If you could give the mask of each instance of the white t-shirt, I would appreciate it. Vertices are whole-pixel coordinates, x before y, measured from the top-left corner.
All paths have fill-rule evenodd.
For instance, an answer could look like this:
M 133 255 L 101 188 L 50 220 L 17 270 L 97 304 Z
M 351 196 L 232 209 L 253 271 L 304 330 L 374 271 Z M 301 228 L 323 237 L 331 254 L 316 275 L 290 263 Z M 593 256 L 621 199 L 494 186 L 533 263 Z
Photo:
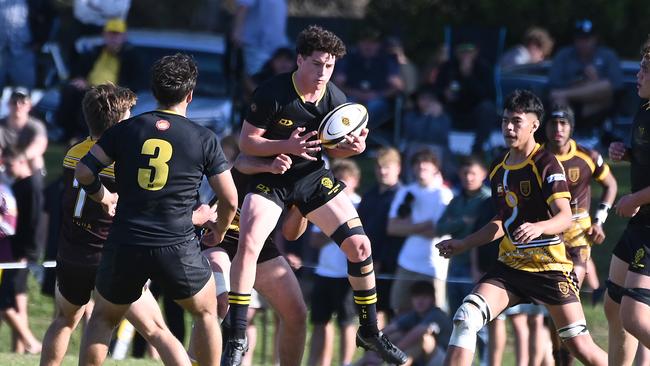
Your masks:
M 331 241 L 320 249 L 317 267 L 315 271 L 316 274 L 323 277 L 336 278 L 347 278 L 348 275 L 347 270 L 347 258 L 345 254 L 335 242 Z M 349 196 L 355 207 L 357 207 L 362 198 L 356 194 Z M 313 232 L 320 233 L 321 231 L 315 224 L 312 229 Z
M 411 220 L 415 223 L 420 223 L 428 220 L 437 222 L 453 197 L 452 191 L 439 180 L 429 187 L 421 187 L 417 182 L 401 187 L 396 193 L 389 212 L 389 218 L 398 218 L 398 209 L 409 192 L 414 196 L 411 207 Z M 406 239 L 398 257 L 398 265 L 407 270 L 444 280 L 447 278 L 447 271 L 449 260 L 440 256 L 434 246 L 439 242 L 450 237 L 446 236 L 431 238 L 418 235 L 410 235 Z
M 116 18 L 126 19 L 128 13 L 131 5 L 131 0 L 113 0 L 109 1 L 105 0 L 74 0 L 74 16 L 81 22 L 85 24 L 90 24 L 98 26 L 104 26 L 109 19 Z

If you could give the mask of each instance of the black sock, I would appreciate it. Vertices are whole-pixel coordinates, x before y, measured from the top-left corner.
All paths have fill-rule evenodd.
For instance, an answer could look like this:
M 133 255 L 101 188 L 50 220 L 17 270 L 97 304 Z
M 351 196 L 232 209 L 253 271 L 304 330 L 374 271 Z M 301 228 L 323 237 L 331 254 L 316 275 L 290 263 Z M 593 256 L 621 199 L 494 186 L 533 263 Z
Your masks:
M 353 292 L 355 305 L 359 315 L 359 321 L 360 325 L 359 330 L 362 336 L 367 337 L 379 333 L 377 322 L 377 309 L 376 311 L 377 296 L 376 287 L 369 290 L 354 290 Z
M 244 339 L 247 326 L 247 313 L 250 302 L 251 294 L 242 294 L 233 292 L 229 292 L 229 304 L 230 308 L 228 314 L 229 314 L 231 337 L 239 339 Z

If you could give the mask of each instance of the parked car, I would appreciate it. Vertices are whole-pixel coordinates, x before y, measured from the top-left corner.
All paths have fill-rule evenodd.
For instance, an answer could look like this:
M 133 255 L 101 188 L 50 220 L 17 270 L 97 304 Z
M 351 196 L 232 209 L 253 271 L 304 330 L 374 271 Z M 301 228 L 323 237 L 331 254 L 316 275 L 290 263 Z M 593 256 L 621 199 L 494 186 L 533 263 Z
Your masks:
M 191 55 L 198 64 L 199 74 L 192 101 L 187 112 L 187 117 L 213 131 L 220 137 L 232 133 L 234 121 L 233 106 L 231 95 L 231 84 L 226 67 L 226 43 L 223 36 L 205 33 L 133 29 L 128 31 L 128 42 L 135 47 L 142 69 L 137 75 L 141 76 L 131 84 L 138 98 L 137 104 L 132 111 L 132 116 L 156 108 L 156 102 L 150 90 L 150 69 L 154 62 L 163 56 L 179 52 Z M 53 117 L 59 102 L 59 87 L 54 87 L 45 91 L 43 96 L 35 106 L 35 112 L 42 116 L 46 121 L 52 137 L 56 139 L 58 126 L 54 124 Z M 86 52 L 103 43 L 102 37 L 83 37 L 76 42 L 77 52 Z M 57 69 L 63 69 L 59 73 L 67 74 L 65 67 L 61 67 L 60 60 Z

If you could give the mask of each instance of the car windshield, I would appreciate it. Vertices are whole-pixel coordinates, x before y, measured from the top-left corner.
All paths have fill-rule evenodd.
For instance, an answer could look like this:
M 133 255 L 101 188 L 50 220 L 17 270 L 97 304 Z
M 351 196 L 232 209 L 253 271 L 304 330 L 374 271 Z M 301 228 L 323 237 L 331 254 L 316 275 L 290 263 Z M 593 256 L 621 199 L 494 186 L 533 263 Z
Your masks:
M 191 55 L 197 63 L 199 70 L 199 74 L 196 88 L 193 94 L 201 96 L 223 96 L 227 94 L 228 89 L 223 55 L 216 53 L 212 53 L 201 51 L 179 50 L 167 48 L 140 46 L 136 46 L 136 51 L 144 72 L 138 73 L 139 79 L 133 85 L 135 89 L 139 91 L 150 89 L 150 70 L 155 61 L 166 55 L 171 55 L 177 52 L 182 52 Z

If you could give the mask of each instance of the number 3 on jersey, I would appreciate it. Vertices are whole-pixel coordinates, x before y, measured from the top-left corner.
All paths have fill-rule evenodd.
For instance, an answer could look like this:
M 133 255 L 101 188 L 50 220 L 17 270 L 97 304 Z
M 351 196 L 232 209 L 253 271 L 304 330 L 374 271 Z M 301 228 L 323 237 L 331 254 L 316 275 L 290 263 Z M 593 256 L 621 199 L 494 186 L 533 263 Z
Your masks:
M 160 139 L 149 139 L 144 142 L 141 151 L 141 155 L 150 156 L 147 168 L 140 168 L 138 171 L 138 183 L 140 187 L 147 190 L 156 191 L 162 189 L 166 184 L 169 172 L 169 168 L 168 163 L 172 156 L 173 148 L 168 141 Z

